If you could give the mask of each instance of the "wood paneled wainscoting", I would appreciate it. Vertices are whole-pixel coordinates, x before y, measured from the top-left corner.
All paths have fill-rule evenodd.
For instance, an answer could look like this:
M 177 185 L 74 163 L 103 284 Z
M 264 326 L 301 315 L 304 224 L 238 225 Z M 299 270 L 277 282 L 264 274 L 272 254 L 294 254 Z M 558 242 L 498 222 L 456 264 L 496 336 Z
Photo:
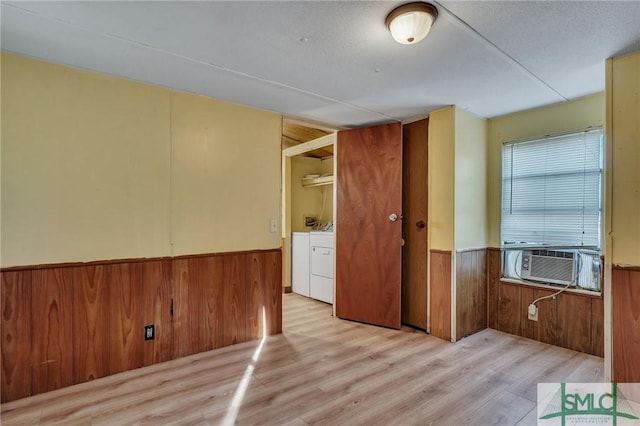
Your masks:
M 281 333 L 281 250 L 274 250 L 215 254 L 170 258 L 133 260 L 12 268 L 2 269 L 1 380 L 2 402 L 9 401 L 184 356 L 261 337 L 265 329 L 267 335 Z M 155 340 L 144 341 L 144 325 L 155 324 Z
M 489 248 L 487 260 L 487 279 L 488 297 L 487 306 L 489 327 L 505 332 L 601 357 L 604 356 L 604 306 L 602 296 L 570 292 L 561 293 L 553 299 L 546 299 L 538 302 L 538 321 L 528 320 L 527 308 L 535 299 L 555 293 L 558 289 L 550 288 L 543 288 L 501 280 L 501 250 Z
M 613 380 L 622 383 L 640 383 L 640 267 L 636 266 L 632 267 L 613 265 L 612 270 L 612 316 L 613 334 L 612 338 L 613 350 Z
M 455 309 L 455 339 L 458 340 L 487 328 L 487 271 L 486 248 L 457 251 L 455 259 L 455 305 L 453 305 L 452 294 L 452 252 L 432 249 L 430 255 L 430 334 L 446 340 L 451 340 L 453 334 L 451 329 L 452 309 Z
M 430 249 L 430 266 L 429 270 L 430 280 L 430 334 L 436 337 L 447 340 L 451 340 L 452 336 L 451 329 L 451 316 L 452 308 L 451 285 L 451 278 L 452 258 L 451 251 L 446 251 Z
M 487 328 L 487 292 L 486 257 L 487 249 L 477 249 L 458 251 L 456 254 L 456 339 L 458 340 L 477 332 L 483 329 Z

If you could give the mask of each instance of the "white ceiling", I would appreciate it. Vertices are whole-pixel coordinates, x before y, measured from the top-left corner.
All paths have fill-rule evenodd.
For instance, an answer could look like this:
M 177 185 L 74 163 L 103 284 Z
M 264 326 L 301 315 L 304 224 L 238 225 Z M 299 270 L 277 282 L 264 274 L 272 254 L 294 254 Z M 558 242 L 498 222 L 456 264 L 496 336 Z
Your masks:
M 640 0 L 623 2 L 545 1 L 434 1 L 440 15 L 427 38 L 414 46 L 394 43 L 383 22 L 388 12 L 403 2 L 333 1 L 263 1 L 259 2 L 175 1 L 125 1 L 35 2 L 1 1 L 1 49 L 45 60 L 222 99 L 335 126 L 350 127 L 400 120 L 453 104 L 486 118 L 604 91 L 604 59 L 640 50 Z

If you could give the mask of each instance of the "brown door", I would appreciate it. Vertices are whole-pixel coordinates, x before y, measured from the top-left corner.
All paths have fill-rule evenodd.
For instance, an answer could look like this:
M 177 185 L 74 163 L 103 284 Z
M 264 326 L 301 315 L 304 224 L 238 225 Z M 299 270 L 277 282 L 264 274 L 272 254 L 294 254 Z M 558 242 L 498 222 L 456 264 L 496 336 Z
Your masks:
M 401 235 L 402 181 L 402 145 L 401 124 L 394 123 L 385 125 L 339 132 L 336 151 L 337 159 L 336 276 L 336 313 L 338 317 L 392 328 L 400 328 L 400 308 L 402 240 Z
M 402 234 L 405 242 L 402 255 L 402 322 L 409 325 L 423 329 L 427 328 L 427 193 L 428 119 L 423 119 L 403 126 L 403 228 Z

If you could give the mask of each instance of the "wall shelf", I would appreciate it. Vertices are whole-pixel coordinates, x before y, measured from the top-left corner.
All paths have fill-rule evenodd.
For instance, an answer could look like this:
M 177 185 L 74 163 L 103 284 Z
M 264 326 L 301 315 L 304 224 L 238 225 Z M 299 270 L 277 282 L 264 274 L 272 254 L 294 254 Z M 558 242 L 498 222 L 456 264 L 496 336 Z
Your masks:
M 334 176 L 333 175 L 330 175 L 326 176 L 322 176 L 317 178 L 311 179 L 303 179 L 302 182 L 302 186 L 305 187 L 313 187 L 317 186 L 333 184 L 334 180 Z

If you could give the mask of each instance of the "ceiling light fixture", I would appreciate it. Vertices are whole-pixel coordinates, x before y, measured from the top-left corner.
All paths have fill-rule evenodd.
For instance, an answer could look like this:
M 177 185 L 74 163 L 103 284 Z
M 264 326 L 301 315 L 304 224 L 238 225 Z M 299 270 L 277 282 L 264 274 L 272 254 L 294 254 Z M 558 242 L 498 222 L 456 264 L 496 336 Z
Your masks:
M 437 17 L 438 13 L 436 7 L 428 3 L 420 2 L 412 2 L 400 6 L 391 11 L 388 15 L 385 22 L 393 37 L 398 43 L 405 44 L 414 44 L 426 37 Z

